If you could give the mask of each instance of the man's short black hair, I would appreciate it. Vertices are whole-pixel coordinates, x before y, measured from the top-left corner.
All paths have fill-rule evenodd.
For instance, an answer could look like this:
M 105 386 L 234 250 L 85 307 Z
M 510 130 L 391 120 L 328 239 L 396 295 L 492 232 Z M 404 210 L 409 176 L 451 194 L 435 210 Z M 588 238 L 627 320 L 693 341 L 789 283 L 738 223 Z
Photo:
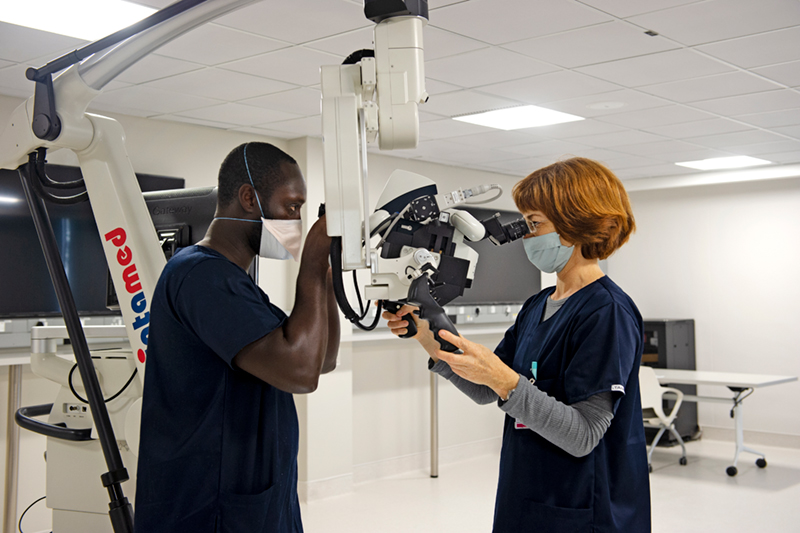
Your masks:
M 296 161 L 282 150 L 269 143 L 259 142 L 249 142 L 236 147 L 227 155 L 220 168 L 218 180 L 218 204 L 222 207 L 229 205 L 238 195 L 239 188 L 244 184 L 250 184 L 247 170 L 249 166 L 250 175 L 257 190 L 261 195 L 262 202 L 266 202 L 277 186 L 281 185 L 285 178 L 281 171 L 281 166 L 284 162 L 296 165 Z M 246 146 L 247 166 L 245 162 L 245 148 Z

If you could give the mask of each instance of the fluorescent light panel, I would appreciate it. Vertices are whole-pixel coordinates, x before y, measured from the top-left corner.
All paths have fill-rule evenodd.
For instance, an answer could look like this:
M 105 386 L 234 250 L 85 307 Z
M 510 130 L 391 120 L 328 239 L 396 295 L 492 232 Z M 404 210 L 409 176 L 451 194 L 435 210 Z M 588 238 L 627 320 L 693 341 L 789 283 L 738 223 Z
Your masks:
M 750 167 L 770 164 L 770 161 L 765 160 L 748 156 L 733 156 L 729 157 L 724 157 L 707 159 L 694 161 L 680 162 L 675 163 L 676 165 L 691 168 L 702 170 L 708 170 L 725 169 Z
M 503 109 L 456 117 L 452 117 L 456 120 L 503 130 L 512 130 L 536 127 L 575 121 L 585 120 L 581 117 L 531 105 Z
M 139 21 L 157 10 L 120 0 L 9 0 L 0 2 L 0 21 L 90 41 L 96 40 Z
M 4 203 L 8 204 L 21 202 L 21 199 L 14 197 L 4 196 L 0 196 L 0 203 Z

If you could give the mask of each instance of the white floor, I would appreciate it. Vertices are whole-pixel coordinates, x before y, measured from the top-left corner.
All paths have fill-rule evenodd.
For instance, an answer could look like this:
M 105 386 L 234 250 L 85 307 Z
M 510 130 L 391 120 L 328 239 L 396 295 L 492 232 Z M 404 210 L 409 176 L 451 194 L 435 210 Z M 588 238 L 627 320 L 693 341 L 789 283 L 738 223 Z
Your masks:
M 726 476 L 725 468 L 733 462 L 734 443 L 706 440 L 687 443 L 688 466 L 679 466 L 680 448 L 657 448 L 653 457 L 654 470 L 651 477 L 653 532 L 706 533 L 720 531 L 727 533 L 800 532 L 800 450 L 765 446 L 753 446 L 767 455 L 768 466 L 762 470 L 755 465 L 756 456 L 747 453 L 740 456 L 737 477 Z M 302 505 L 305 533 L 490 532 L 497 476 L 498 455 L 487 455 L 459 463 L 440 466 L 438 479 L 432 479 L 425 470 L 358 485 L 352 494 L 315 501 Z

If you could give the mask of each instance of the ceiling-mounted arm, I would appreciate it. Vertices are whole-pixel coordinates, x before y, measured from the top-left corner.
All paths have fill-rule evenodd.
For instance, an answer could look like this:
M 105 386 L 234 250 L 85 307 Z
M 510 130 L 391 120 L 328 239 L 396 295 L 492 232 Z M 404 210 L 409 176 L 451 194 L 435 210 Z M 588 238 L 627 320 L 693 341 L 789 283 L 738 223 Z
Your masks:
M 53 74 L 89 58 L 77 68 L 81 78 L 91 89 L 100 90 L 125 70 L 157 48 L 197 26 L 242 6 L 259 0 L 181 0 L 130 26 L 56 59 L 39 69 L 28 68 L 25 76 L 36 83 L 32 129 L 37 138 L 48 141 L 56 140 L 61 132 L 61 121 L 56 109 L 56 101 L 52 78 Z

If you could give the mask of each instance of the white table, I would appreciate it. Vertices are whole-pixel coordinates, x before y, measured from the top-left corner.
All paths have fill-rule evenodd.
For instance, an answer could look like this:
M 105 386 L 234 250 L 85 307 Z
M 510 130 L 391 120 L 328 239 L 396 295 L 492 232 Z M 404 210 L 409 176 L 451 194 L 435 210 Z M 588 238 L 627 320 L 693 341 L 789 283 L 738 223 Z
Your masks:
M 708 385 L 724 386 L 734 393 L 732 397 L 721 397 L 684 395 L 684 401 L 703 401 L 732 404 L 731 412 L 735 422 L 736 442 L 736 447 L 733 464 L 726 469 L 726 473 L 730 476 L 734 476 L 738 473 L 737 466 L 738 457 L 741 452 L 749 452 L 760 456 L 756 463 L 761 469 L 767 466 L 765 455 L 745 446 L 743 442 L 743 422 L 742 415 L 744 399 L 752 394 L 756 388 L 797 381 L 797 376 L 766 375 L 690 370 L 668 369 L 657 368 L 656 373 L 660 383 L 665 384 Z

